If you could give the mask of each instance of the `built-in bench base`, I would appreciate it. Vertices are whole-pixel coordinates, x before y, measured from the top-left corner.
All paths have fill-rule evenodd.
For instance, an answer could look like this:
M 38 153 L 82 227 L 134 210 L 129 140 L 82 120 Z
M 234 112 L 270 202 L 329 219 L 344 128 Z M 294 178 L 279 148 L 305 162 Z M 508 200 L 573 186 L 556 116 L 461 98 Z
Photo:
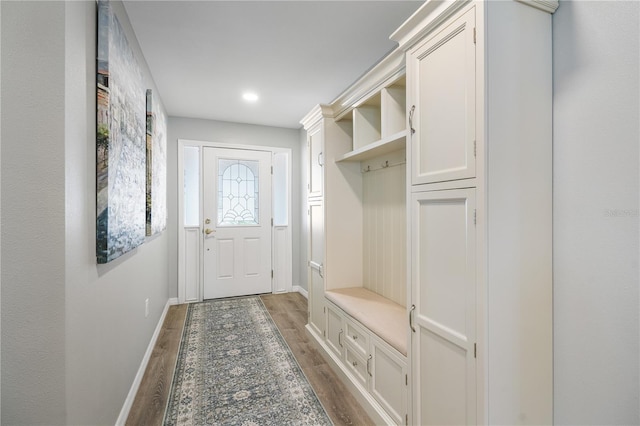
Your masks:
M 322 310 L 325 319 L 324 326 L 319 334 L 309 323 L 307 329 L 312 337 L 320 345 L 321 352 L 372 418 L 376 424 L 406 424 L 408 417 L 407 340 L 409 331 L 405 307 L 364 288 L 348 288 L 325 291 Z
M 407 357 L 407 317 L 406 308 L 365 288 L 352 288 L 336 289 L 325 292 L 325 297 L 372 332 L 378 336 L 403 355 Z

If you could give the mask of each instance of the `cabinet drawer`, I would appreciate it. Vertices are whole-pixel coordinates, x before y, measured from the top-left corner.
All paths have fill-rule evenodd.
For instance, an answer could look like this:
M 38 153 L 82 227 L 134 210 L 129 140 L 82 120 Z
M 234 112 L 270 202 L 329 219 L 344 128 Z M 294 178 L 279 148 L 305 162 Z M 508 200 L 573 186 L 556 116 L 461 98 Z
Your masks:
M 365 356 L 368 352 L 369 348 L 369 337 L 368 333 L 359 326 L 347 319 L 345 326 L 346 336 L 345 341 L 361 354 L 361 356 Z
M 345 349 L 345 363 L 347 368 L 353 375 L 362 385 L 366 386 L 368 381 L 367 362 L 364 357 L 360 356 L 358 353 L 348 346 Z

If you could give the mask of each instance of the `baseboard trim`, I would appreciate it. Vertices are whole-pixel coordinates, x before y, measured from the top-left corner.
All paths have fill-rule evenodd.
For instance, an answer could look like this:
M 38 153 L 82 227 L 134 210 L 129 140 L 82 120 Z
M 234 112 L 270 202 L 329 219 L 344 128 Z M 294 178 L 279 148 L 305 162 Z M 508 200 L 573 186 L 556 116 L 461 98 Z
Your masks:
M 151 355 L 156 343 L 169 308 L 169 306 L 178 304 L 178 298 L 169 298 L 166 303 L 160 318 L 157 324 L 146 351 L 142 360 L 127 397 L 124 402 L 122 409 L 116 422 L 116 426 L 126 425 L 125 424 L 134 401 L 143 377 Z
M 302 287 L 300 286 L 295 285 L 293 286 L 292 287 L 292 291 L 297 292 L 298 292 L 307 299 L 308 299 L 308 291 Z

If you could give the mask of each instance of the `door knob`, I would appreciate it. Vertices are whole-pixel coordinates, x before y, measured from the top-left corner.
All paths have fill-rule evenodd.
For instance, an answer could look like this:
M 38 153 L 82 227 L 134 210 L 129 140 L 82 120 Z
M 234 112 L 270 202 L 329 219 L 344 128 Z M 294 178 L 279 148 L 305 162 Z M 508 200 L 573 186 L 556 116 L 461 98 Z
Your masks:
M 212 233 L 215 233 L 215 230 L 207 228 L 204 231 L 205 234 L 208 235 Z

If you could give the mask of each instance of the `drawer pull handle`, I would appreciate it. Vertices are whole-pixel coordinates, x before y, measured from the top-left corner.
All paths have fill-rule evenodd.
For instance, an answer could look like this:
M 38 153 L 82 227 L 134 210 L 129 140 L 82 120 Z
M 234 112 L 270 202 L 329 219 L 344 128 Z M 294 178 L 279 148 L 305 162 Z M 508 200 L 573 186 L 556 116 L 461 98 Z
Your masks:
M 341 347 L 343 347 L 343 345 L 341 341 L 341 335 L 343 334 L 343 330 L 341 329 L 338 336 L 338 342 Z
M 372 355 L 370 354 L 367 360 L 367 374 L 368 372 L 369 376 L 372 376 L 370 369 L 370 362 L 372 358 Z
M 352 364 L 354 367 L 357 367 L 358 364 L 357 361 L 353 361 Z
M 358 336 L 356 335 L 354 335 L 353 338 L 353 340 L 357 340 Z

